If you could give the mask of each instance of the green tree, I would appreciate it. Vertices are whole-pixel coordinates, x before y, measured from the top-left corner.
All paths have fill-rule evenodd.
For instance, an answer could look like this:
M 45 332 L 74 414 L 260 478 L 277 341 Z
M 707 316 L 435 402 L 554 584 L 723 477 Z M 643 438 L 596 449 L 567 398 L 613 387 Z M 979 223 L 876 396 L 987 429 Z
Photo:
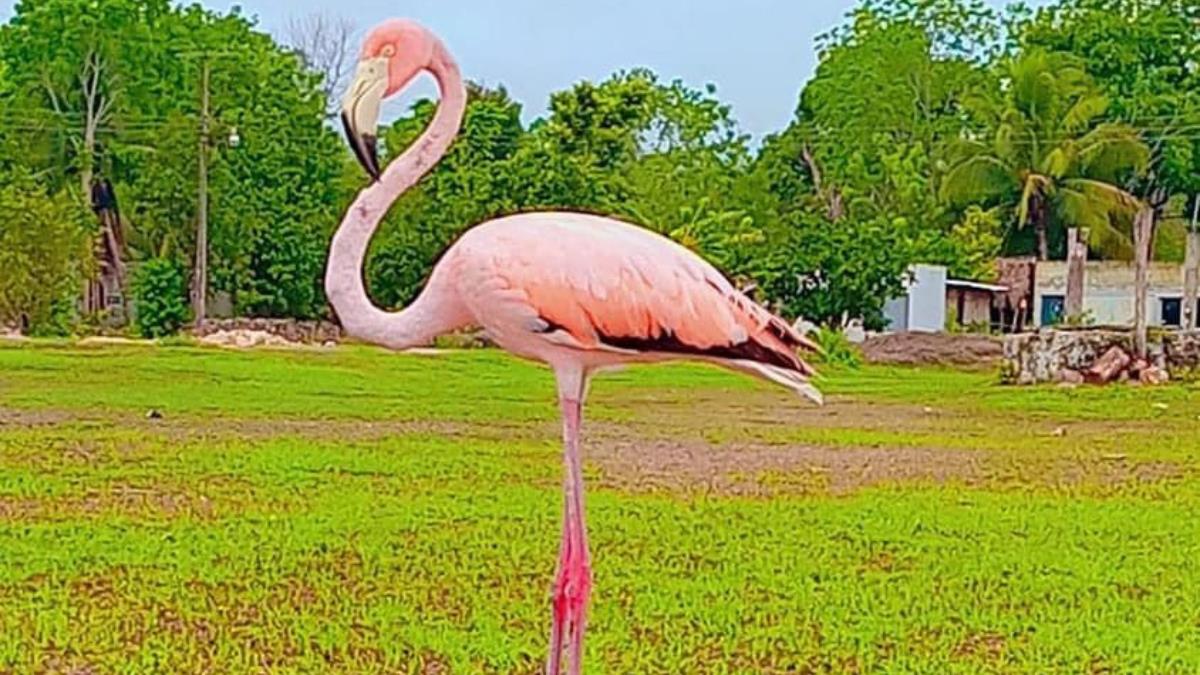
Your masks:
M 136 308 L 135 326 L 143 338 L 158 338 L 174 334 L 187 322 L 190 314 L 186 271 L 177 260 L 166 258 L 153 258 L 144 261 L 137 267 L 131 284 Z
M 1173 195 L 1200 193 L 1200 103 L 1200 3 L 1171 0 L 1063 0 L 1040 10 L 1015 26 L 1017 41 L 1020 47 L 1074 53 L 1110 101 L 1110 114 L 1131 124 L 1140 131 L 1153 152 L 1148 173 L 1132 187 L 1153 206 L 1160 207 Z
M 232 293 L 239 312 L 287 316 L 318 316 L 323 310 L 320 281 L 328 235 L 337 220 L 344 149 L 324 122 L 324 105 L 319 75 L 307 72 L 298 59 L 237 13 L 219 14 L 195 6 L 179 8 L 164 0 L 117 0 L 101 3 L 79 0 L 22 0 L 0 35 L 0 58 L 13 78 L 16 102 L 9 114 L 21 116 L 30 164 L 56 188 L 69 188 L 78 196 L 90 170 L 103 170 L 115 184 L 138 257 L 174 256 L 180 263 L 192 259 L 194 246 L 201 67 L 206 60 L 211 66 L 212 136 L 210 171 L 210 286 Z M 235 150 L 224 141 L 236 127 L 242 143 Z
M 948 263 L 956 274 L 973 276 L 983 271 L 978 258 L 994 256 L 995 237 L 980 236 L 988 220 L 963 216 L 946 207 L 937 194 L 946 169 L 939 153 L 945 145 L 968 129 L 964 103 L 977 90 L 995 86 L 994 77 L 978 63 L 978 47 L 994 40 L 995 17 L 973 2 L 939 1 L 935 2 L 867 2 L 851 15 L 850 21 L 822 38 L 822 55 L 816 74 L 802 92 L 793 123 L 781 133 L 768 138 L 737 192 L 767 234 L 766 273 L 761 280 L 767 296 L 812 320 L 838 323 L 845 312 L 879 328 L 883 303 L 899 292 L 908 264 L 919 261 Z
M 86 227 L 85 214 L 74 201 L 62 194 L 48 194 L 26 171 L 0 172 L 0 271 L 0 323 L 27 322 L 35 331 L 52 320 L 57 304 L 74 299 L 80 291 L 90 262 L 91 233 Z
M 1006 88 L 998 95 L 976 98 L 971 108 L 984 130 L 977 138 L 965 138 L 955 142 L 951 169 L 940 191 L 949 202 L 961 204 L 981 202 L 1011 206 L 1017 227 L 1031 226 L 1037 237 L 1037 255 L 1044 260 L 1050 257 L 1052 228 L 1057 227 L 1056 238 L 1061 242 L 1064 224 L 1090 228 L 1092 247 L 1109 256 L 1129 256 L 1132 245 L 1129 224 L 1141 203 L 1120 185 L 1145 170 L 1151 153 L 1134 128 L 1121 123 L 1101 122 L 1109 103 L 1071 55 L 1031 50 L 1007 66 Z

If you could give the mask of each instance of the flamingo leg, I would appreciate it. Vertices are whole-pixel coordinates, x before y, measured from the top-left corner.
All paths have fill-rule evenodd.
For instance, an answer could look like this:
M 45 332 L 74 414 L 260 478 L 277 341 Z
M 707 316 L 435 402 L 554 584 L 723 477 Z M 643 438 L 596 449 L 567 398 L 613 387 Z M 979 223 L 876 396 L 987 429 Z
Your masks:
M 580 374 L 572 376 L 559 373 L 560 402 L 563 418 L 565 476 L 563 530 L 558 567 L 553 592 L 553 623 L 551 635 L 551 648 L 547 666 L 547 674 L 559 675 L 564 636 L 567 640 L 567 664 L 569 675 L 579 675 L 582 671 L 582 647 L 586 624 L 586 615 L 592 579 L 584 513 L 582 465 L 579 441 L 583 395 L 586 387 L 585 375 Z

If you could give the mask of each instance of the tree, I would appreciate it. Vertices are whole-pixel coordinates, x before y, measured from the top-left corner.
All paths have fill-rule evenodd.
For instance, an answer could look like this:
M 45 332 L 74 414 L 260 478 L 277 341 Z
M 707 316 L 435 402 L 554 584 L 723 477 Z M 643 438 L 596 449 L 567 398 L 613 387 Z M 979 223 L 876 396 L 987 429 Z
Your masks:
M 1129 256 L 1132 252 L 1131 221 L 1140 206 L 1139 200 L 1119 185 L 1146 170 L 1150 152 L 1134 128 L 1119 123 L 1097 122 L 1107 112 L 1108 102 L 1073 57 L 1064 54 L 1030 50 L 1007 67 L 1005 89 L 997 96 L 975 98 L 971 109 L 984 131 L 974 138 L 968 136 L 956 142 L 952 154 L 952 167 L 941 188 L 942 197 L 954 204 L 981 202 L 1005 205 L 1014 209 L 1016 227 L 1032 226 L 1037 236 L 1037 254 L 1042 261 L 1050 258 L 1051 226 L 1058 225 L 1056 240 L 1062 240 L 1062 224 L 1090 228 L 1092 247 L 1109 256 Z
M 850 21 L 818 37 L 818 46 L 823 50 L 832 46 L 852 44 L 861 34 L 860 20 L 867 19 L 882 27 L 903 26 L 918 28 L 925 36 L 938 58 L 985 61 L 1001 47 L 1002 27 L 1001 18 L 981 0 L 863 0 L 849 15 Z
M 1200 64 L 1200 4 L 1175 0 L 1065 0 L 1041 9 L 1033 17 L 1017 25 L 1018 42 L 1021 47 L 1073 53 L 1110 101 L 1110 114 L 1140 129 L 1153 152 L 1150 171 L 1138 187 L 1146 196 L 1158 202 L 1171 193 L 1200 193 L 1200 136 L 1193 132 L 1200 123 Z
M 802 92 L 793 123 L 781 133 L 768 138 L 738 191 L 767 235 L 764 254 L 768 269 L 762 284 L 767 295 L 810 320 L 839 324 L 844 314 L 864 318 L 872 327 L 881 327 L 883 303 L 900 292 L 910 262 L 945 262 L 960 274 L 973 276 L 985 271 L 979 260 L 991 260 L 996 240 L 987 230 L 995 221 L 980 211 L 960 216 L 945 207 L 937 193 L 944 171 L 938 152 L 965 129 L 964 101 L 974 92 L 995 82 L 966 46 L 990 41 L 994 17 L 973 3 L 939 2 L 867 2 L 851 15 L 851 21 L 822 38 L 823 51 L 817 73 Z
M 293 17 L 288 20 L 286 28 L 287 41 L 300 56 L 305 67 L 321 76 L 321 88 L 326 104 L 326 116 L 331 119 L 336 117 L 340 110 L 339 96 L 353 67 L 352 44 L 354 33 L 354 24 L 344 17 L 328 13 L 314 13 L 303 17 Z
M 56 190 L 76 184 L 85 166 L 104 165 L 121 197 L 137 257 L 171 256 L 182 262 L 193 256 L 199 135 L 200 71 L 206 60 L 211 68 L 212 138 L 217 144 L 210 167 L 210 213 L 211 287 L 232 293 L 238 311 L 273 316 L 320 316 L 324 307 L 320 283 L 328 234 L 335 224 L 342 195 L 340 182 L 345 150 L 324 122 L 325 102 L 318 75 L 306 71 L 294 53 L 283 48 L 237 13 L 220 14 L 195 6 L 179 8 L 164 0 L 114 0 L 98 3 L 75 0 L 23 0 L 0 36 L 0 58 L 13 78 L 15 105 L 26 122 L 29 163 Z M 91 54 L 100 60 L 98 90 L 107 102 L 106 121 L 95 126 L 95 156 L 89 160 L 76 139 L 87 139 L 87 87 L 79 86 L 79 73 Z M 235 127 L 242 142 L 236 150 L 223 144 Z
M 86 225 L 86 214 L 75 201 L 62 194 L 48 195 L 26 171 L 0 173 L 0 267 L 4 272 L 0 276 L 0 323 L 26 323 L 35 331 L 44 328 L 52 320 L 57 304 L 74 297 L 89 270 L 91 237 Z

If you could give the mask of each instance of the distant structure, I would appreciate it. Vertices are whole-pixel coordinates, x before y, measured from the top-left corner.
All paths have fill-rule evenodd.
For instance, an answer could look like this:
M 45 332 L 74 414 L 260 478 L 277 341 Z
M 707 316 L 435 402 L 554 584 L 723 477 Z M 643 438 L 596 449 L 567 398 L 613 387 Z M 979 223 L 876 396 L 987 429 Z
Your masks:
M 1135 288 L 1135 268 L 1132 262 L 1118 261 L 1089 261 L 1084 264 L 1082 308 L 1084 322 L 1101 326 L 1132 326 L 1134 322 Z M 1177 263 L 1151 263 L 1147 276 L 1149 281 L 1147 311 L 1147 325 L 1177 328 L 1183 326 L 1184 316 L 1183 305 L 1185 276 L 1184 267 Z M 1042 261 L 1037 263 L 1034 278 L 1032 304 L 1035 327 L 1048 327 L 1067 321 L 1066 301 L 1067 291 L 1068 261 Z
M 86 283 L 83 300 L 83 313 L 95 314 L 108 310 L 110 322 L 118 323 L 123 322 L 125 313 L 125 298 L 124 293 L 126 274 L 124 259 L 126 246 L 118 202 L 112 184 L 108 179 L 99 177 L 92 181 L 91 196 L 91 206 L 99 221 L 99 229 L 94 246 L 98 274 Z
M 973 328 L 984 330 L 1000 329 L 1002 320 L 1000 309 L 1007 286 L 974 281 L 949 278 L 945 266 L 919 264 L 911 267 L 904 294 L 887 302 L 883 311 L 888 330 L 899 332 L 943 332 L 952 324 L 964 329 Z
M 1000 284 L 948 278 L 946 267 L 923 264 L 912 266 L 904 294 L 887 302 L 883 309 L 888 331 L 939 332 L 953 329 L 1011 333 L 1050 327 L 1066 323 L 1113 327 L 1132 327 L 1135 320 L 1135 265 L 1124 261 L 1082 261 L 1080 311 L 1077 317 L 1068 316 L 1068 290 L 1071 261 L 1037 261 L 1032 258 L 1006 258 L 998 261 Z M 1175 263 L 1152 263 L 1148 270 L 1147 325 L 1168 328 L 1183 328 L 1188 317 L 1185 305 L 1185 266 Z M 1193 309 L 1200 316 L 1200 301 Z

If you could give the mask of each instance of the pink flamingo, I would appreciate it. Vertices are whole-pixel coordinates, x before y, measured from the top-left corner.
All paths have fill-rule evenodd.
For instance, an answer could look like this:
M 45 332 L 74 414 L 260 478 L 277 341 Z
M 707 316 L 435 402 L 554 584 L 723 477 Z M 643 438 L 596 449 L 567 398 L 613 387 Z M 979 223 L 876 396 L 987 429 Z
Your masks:
M 563 423 L 565 469 L 563 531 L 552 598 L 553 619 L 547 673 L 558 675 L 566 637 L 568 672 L 579 674 L 592 575 L 586 534 L 579 439 L 581 411 L 590 375 L 605 367 L 682 358 L 706 361 L 773 381 L 821 403 L 821 395 L 808 379 L 814 372 L 797 354 L 798 349 L 814 350 L 816 346 L 734 288 L 714 267 L 676 243 L 643 229 L 608 218 L 569 212 L 524 213 L 495 219 L 468 230 L 445 252 L 418 298 L 401 312 L 386 312 L 374 306 L 365 291 L 361 269 L 370 239 L 391 204 L 439 161 L 458 132 L 467 100 L 459 69 L 442 41 L 414 22 L 393 19 L 372 31 L 365 41 L 355 79 L 346 96 L 343 115 L 345 129 L 358 158 L 375 182 L 357 196 L 332 240 L 325 283 L 328 298 L 347 334 L 397 350 L 426 345 L 435 336 L 471 325 L 482 326 L 499 346 L 518 356 L 547 363 L 555 373 Z M 435 116 L 421 137 L 381 173 L 375 151 L 375 134 L 381 101 L 401 91 L 421 70 L 433 74 L 443 98 Z

